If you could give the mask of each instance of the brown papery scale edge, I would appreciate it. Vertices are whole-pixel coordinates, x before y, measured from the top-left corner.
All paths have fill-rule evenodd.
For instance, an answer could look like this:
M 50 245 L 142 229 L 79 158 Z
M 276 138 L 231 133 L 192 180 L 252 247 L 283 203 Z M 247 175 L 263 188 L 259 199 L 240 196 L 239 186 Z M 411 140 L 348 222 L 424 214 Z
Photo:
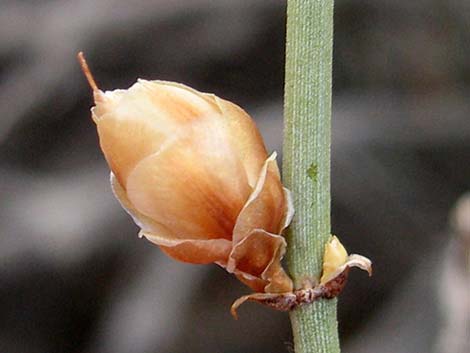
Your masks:
M 372 274 L 372 264 L 370 260 L 363 256 L 355 254 L 351 254 L 343 265 L 338 268 L 329 280 L 316 286 L 309 288 L 301 288 L 288 293 L 256 293 L 243 296 L 236 300 L 231 307 L 231 313 L 234 318 L 238 320 L 237 310 L 241 305 L 247 301 L 253 301 L 279 311 L 291 311 L 302 305 L 310 304 L 317 300 L 322 298 L 327 299 L 332 299 L 338 296 L 344 288 L 348 278 L 349 272 L 352 267 L 357 267 L 368 272 L 370 277 Z

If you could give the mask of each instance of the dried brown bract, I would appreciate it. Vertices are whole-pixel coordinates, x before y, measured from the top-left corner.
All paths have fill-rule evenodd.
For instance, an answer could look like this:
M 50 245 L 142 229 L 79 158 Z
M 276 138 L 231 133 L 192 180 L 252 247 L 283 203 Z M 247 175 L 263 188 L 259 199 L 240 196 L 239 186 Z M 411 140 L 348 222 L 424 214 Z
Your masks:
M 348 256 L 346 250 L 334 235 L 326 245 L 323 260 L 323 270 L 321 279 L 319 284 L 313 287 L 307 287 L 296 290 L 292 292 L 282 293 L 257 293 L 244 296 L 235 301 L 231 308 L 232 315 L 237 319 L 237 310 L 245 301 L 251 301 L 259 303 L 280 311 L 289 311 L 294 309 L 301 305 L 309 304 L 321 298 L 331 299 L 339 295 L 345 286 L 348 276 L 350 268 L 357 267 L 366 271 L 372 276 L 372 264 L 370 260 L 362 256 L 354 254 Z

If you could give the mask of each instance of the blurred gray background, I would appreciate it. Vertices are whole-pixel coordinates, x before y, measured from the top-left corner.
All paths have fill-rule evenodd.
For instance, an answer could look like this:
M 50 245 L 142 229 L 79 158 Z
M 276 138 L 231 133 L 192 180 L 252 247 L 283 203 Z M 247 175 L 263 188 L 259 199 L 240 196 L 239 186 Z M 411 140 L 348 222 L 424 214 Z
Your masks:
M 25 1 L 1 0 L 0 13 L 0 353 L 69 352 L 98 353 L 233 353 L 292 352 L 289 316 L 250 303 L 240 309 L 240 321 L 234 321 L 228 312 L 231 302 L 250 290 L 215 265 L 197 266 L 174 262 L 145 240 L 136 238 L 137 228 L 114 199 L 108 184 L 108 169 L 98 146 L 96 131 L 89 114 L 93 99 L 76 61 L 76 52 L 83 50 L 102 89 L 127 88 L 138 78 L 175 80 L 239 103 L 256 119 L 270 150 L 281 151 L 285 12 L 285 1 L 172 0 L 55 0 Z M 350 251 L 372 258 L 375 274 L 371 279 L 355 271 L 339 303 L 340 329 L 345 353 L 405 352 L 470 353 L 470 205 L 463 198 L 450 226 L 447 219 L 458 197 L 470 189 L 470 2 L 466 0 L 337 0 L 335 18 L 332 178 L 332 226 Z

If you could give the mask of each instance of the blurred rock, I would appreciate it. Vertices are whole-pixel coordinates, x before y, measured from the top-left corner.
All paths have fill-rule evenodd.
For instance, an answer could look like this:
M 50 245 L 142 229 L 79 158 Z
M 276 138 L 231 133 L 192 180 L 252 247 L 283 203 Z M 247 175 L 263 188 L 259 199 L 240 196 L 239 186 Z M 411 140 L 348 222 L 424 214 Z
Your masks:
M 450 244 L 445 254 L 445 258 L 441 272 L 441 277 L 439 281 L 439 302 L 441 311 L 441 315 L 443 320 L 436 351 L 438 353 L 463 353 L 470 352 L 470 195 L 468 192 L 459 199 L 451 216 L 451 221 L 454 235 L 454 239 Z

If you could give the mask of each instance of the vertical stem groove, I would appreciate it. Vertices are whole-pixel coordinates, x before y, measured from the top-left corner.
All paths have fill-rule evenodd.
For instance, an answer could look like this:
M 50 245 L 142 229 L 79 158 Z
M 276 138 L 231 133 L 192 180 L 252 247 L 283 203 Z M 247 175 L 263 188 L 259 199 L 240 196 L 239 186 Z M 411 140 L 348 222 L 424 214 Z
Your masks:
M 333 23 L 333 0 L 288 0 L 285 86 L 283 174 L 285 184 L 293 193 L 296 215 L 288 233 L 288 244 L 287 259 L 290 273 L 297 288 L 301 287 L 304 279 L 318 279 L 321 271 L 324 247 L 330 236 L 330 158 L 332 69 Z M 336 311 L 336 300 L 321 300 L 313 304 L 299 308 L 290 313 L 296 353 L 340 353 L 337 328 Z

